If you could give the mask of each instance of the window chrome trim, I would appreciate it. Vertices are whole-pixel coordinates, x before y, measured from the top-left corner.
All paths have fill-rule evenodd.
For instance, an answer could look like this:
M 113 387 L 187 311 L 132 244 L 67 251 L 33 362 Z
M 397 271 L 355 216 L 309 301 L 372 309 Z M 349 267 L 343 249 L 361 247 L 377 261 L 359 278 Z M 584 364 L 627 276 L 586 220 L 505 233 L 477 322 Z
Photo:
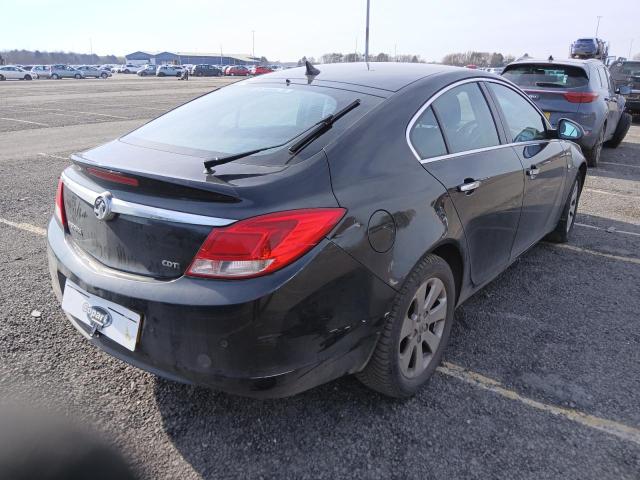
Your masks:
M 529 103 L 537 111 L 547 128 L 551 128 L 545 117 L 537 106 L 525 95 L 524 95 L 506 81 L 502 81 L 494 78 L 486 77 L 474 77 L 461 80 L 445 87 L 430 97 L 414 115 L 411 119 L 406 129 L 405 136 L 408 146 L 418 161 L 423 164 L 445 159 L 452 158 L 504 148 L 509 147 L 534 145 L 549 141 L 552 139 L 544 139 L 525 142 L 515 142 L 487 147 L 471 150 L 432 157 L 424 159 L 421 157 L 411 142 L 410 135 L 412 128 L 424 111 L 430 107 L 432 103 L 442 95 L 456 87 L 469 83 L 476 83 L 481 82 L 496 83 L 511 89 Z
M 116 198 L 112 198 L 111 209 L 113 213 L 164 221 L 179 223 L 217 227 L 226 226 L 236 222 L 238 220 L 232 219 L 222 218 L 193 214 L 130 202 Z M 91 206 L 93 206 L 97 198 L 105 192 L 97 192 L 78 183 L 70 178 L 63 172 L 61 177 L 65 187 Z

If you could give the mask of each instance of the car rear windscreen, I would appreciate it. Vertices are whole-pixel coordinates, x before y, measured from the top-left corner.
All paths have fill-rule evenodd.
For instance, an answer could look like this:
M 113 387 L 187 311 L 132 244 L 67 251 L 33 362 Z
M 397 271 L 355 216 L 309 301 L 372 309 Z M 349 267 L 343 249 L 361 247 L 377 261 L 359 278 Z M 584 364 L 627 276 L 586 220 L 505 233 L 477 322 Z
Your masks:
M 522 88 L 532 87 L 565 88 L 574 88 L 587 86 L 589 81 L 586 71 L 583 68 L 575 66 L 551 64 L 520 64 L 507 67 L 502 75 Z
M 225 87 L 187 103 L 150 122 L 126 136 L 123 140 L 133 141 L 164 150 L 211 157 L 231 155 L 286 143 L 300 135 L 322 119 L 336 112 L 357 99 L 361 99 L 362 104 L 346 117 L 335 123 L 333 130 L 339 130 L 363 115 L 381 100 L 376 97 L 349 91 L 313 86 L 263 84 L 255 85 L 247 81 Z

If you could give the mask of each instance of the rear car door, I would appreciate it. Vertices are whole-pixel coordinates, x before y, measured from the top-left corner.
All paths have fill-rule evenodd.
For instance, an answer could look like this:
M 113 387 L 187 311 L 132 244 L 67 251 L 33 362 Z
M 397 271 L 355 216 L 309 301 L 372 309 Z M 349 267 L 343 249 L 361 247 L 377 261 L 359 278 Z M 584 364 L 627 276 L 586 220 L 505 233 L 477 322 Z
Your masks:
M 424 168 L 437 178 L 448 191 L 463 225 L 470 254 L 472 282 L 477 285 L 490 280 L 509 264 L 512 245 L 516 234 L 522 201 L 524 179 L 522 165 L 514 151 L 503 143 L 484 94 L 478 83 L 474 81 L 454 86 L 438 96 L 428 107 L 423 109 L 410 125 L 410 141 Z
M 501 83 L 487 82 L 487 87 L 495 99 L 501 115 L 507 136 L 524 167 L 525 177 L 524 196 L 518 230 L 513 247 L 512 257 L 516 257 L 535 243 L 554 228 L 562 209 L 564 198 L 563 192 L 569 157 L 568 149 L 561 140 L 547 138 L 547 125 L 539 111 L 516 89 Z

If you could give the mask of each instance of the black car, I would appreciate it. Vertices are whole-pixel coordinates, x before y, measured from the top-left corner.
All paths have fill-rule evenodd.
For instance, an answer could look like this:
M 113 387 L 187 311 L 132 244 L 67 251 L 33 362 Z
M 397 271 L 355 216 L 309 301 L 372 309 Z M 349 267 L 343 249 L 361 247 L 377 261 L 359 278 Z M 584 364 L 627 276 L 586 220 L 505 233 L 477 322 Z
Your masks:
M 627 87 L 631 89 L 626 99 L 626 111 L 632 115 L 636 115 L 640 114 L 640 61 L 619 61 L 612 64 L 609 68 L 613 82 L 616 88 Z
M 540 108 L 554 127 L 561 118 L 568 118 L 580 123 L 584 130 L 584 135 L 579 142 L 590 167 L 597 167 L 603 146 L 615 148 L 624 140 L 632 122 L 631 116 L 625 112 L 626 104 L 625 96 L 632 92 L 628 86 L 615 86 L 608 70 L 600 60 L 541 60 L 527 59 L 509 64 L 501 74 L 522 88 Z
M 193 66 L 190 71 L 191 75 L 199 77 L 206 76 L 221 76 L 222 72 L 220 69 L 213 65 L 202 64 L 198 64 Z
M 288 396 L 352 372 L 373 389 L 396 398 L 411 395 L 433 374 L 448 341 L 455 307 L 494 278 L 543 237 L 562 242 L 570 235 L 586 170 L 585 160 L 574 142 L 582 133 L 580 125 L 562 119 L 554 130 L 531 100 L 513 83 L 482 71 L 423 64 L 323 64 L 268 74 L 216 90 L 166 114 L 115 141 L 71 157 L 73 164 L 62 173 L 48 235 L 49 265 L 55 291 L 71 323 L 92 343 L 120 359 L 169 379 L 205 385 L 233 393 L 258 397 Z

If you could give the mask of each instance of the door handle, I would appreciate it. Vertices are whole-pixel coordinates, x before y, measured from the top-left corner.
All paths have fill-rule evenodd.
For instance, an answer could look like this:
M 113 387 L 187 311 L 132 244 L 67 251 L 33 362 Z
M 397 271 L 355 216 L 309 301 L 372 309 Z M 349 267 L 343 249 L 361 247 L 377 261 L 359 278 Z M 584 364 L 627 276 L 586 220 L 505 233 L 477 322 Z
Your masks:
M 477 180 L 469 180 L 471 181 L 466 181 L 462 184 L 457 187 L 458 191 L 468 194 L 470 194 L 478 188 L 481 184 L 481 182 Z
M 539 168 L 535 165 L 532 165 L 526 172 L 527 175 L 532 179 L 534 179 L 540 172 Z

